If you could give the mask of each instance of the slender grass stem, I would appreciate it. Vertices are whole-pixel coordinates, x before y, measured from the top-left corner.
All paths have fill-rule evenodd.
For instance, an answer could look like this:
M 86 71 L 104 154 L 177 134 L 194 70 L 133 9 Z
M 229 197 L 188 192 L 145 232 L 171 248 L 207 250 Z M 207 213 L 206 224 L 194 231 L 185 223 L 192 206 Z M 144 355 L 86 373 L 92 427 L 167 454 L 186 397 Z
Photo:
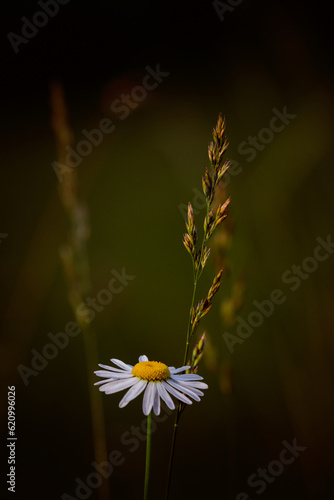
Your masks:
M 190 344 L 191 332 L 191 312 L 193 308 L 195 301 L 196 292 L 198 280 L 198 273 L 196 273 L 193 290 L 193 293 L 191 303 L 190 311 L 188 324 L 186 342 L 185 351 L 184 355 L 183 364 L 185 366 L 187 362 L 188 353 Z
M 171 476 L 173 464 L 175 447 L 176 439 L 177 434 L 179 417 L 180 417 L 179 406 L 176 415 L 176 417 L 174 425 L 172 443 L 170 458 L 169 463 L 168 475 L 166 491 L 165 500 L 168 500 L 169 496 L 171 480 Z
M 151 444 L 151 416 L 152 414 L 151 411 L 147 417 L 147 431 L 146 450 L 146 454 L 145 473 L 144 494 L 144 500 L 148 500 L 149 479 L 150 477 L 150 466 Z
M 86 242 L 90 233 L 86 210 L 78 196 L 78 181 L 76 173 L 67 169 L 60 177 L 61 182 L 59 192 L 61 200 L 67 213 L 70 226 L 69 237 L 69 242 L 62 246 L 60 253 L 68 288 L 69 301 L 78 324 L 81 328 L 85 352 L 85 361 L 87 373 L 87 378 L 95 462 L 100 463 L 108 460 L 106 440 L 106 432 L 103 408 L 102 395 L 94 386 L 94 378 L 93 373 L 98 363 L 98 352 L 96 335 L 92 328 L 75 315 L 78 307 L 91 290 L 88 252 Z M 51 91 L 52 125 L 54 129 L 59 160 L 60 164 L 66 165 L 67 149 L 73 138 L 72 133 L 68 125 L 66 105 L 61 84 L 52 84 Z M 109 479 L 104 479 L 97 493 L 99 500 L 108 500 L 110 496 Z
M 190 343 L 191 338 L 193 333 L 192 329 L 191 318 L 192 311 L 195 303 L 196 293 L 198 281 L 202 272 L 200 265 L 197 266 L 197 270 L 195 270 L 195 263 L 193 259 L 194 284 L 189 315 L 186 339 L 185 350 L 183 362 L 184 367 L 186 365 L 189 351 Z M 181 411 L 182 405 L 179 403 L 176 413 L 174 425 L 172 441 L 168 473 L 166 492 L 165 500 L 168 500 L 169 496 L 171 479 L 173 466 L 174 455 L 177 432 L 179 420 L 181 415 Z M 204 234 L 200 253 L 202 255 L 205 245 L 207 242 L 207 236 L 208 235 Z M 210 205 L 207 201 L 206 214 L 207 218 L 210 209 Z
M 225 129 L 225 121 L 220 113 L 217 124 L 213 131 L 213 139 L 208 148 L 208 154 L 211 166 L 212 174 L 207 167 L 202 182 L 203 190 L 206 200 L 206 214 L 204 220 L 204 232 L 200 250 L 196 252 L 197 234 L 197 230 L 195 225 L 193 209 L 191 203 L 188 204 L 188 218 L 186 224 L 187 232 L 184 236 L 183 244 L 192 257 L 194 282 L 187 331 L 183 366 L 187 364 L 190 345 L 191 340 L 199 324 L 200 319 L 205 316 L 211 307 L 212 298 L 219 289 L 221 282 L 222 268 L 214 279 L 206 298 L 194 306 L 198 282 L 202 273 L 208 257 L 209 251 L 206 246 L 208 241 L 218 224 L 222 222 L 226 216 L 226 209 L 229 203 L 229 198 L 223 205 L 219 205 L 215 212 L 210 209 L 214 199 L 216 189 L 219 183 L 229 166 L 229 162 L 223 163 L 223 155 L 228 145 L 228 143 L 224 135 Z M 168 500 L 170 488 L 174 456 L 178 425 L 180 417 L 184 408 L 184 404 L 180 403 L 177 409 L 175 419 L 170 457 L 166 493 L 165 500 Z M 195 358 L 190 361 L 196 365 L 202 354 L 198 359 Z M 205 344 L 203 339 L 202 347 Z M 189 366 L 189 371 L 193 368 Z
M 91 415 L 92 428 L 94 451 L 94 457 L 97 463 L 100 463 L 108 459 L 105 422 L 104 416 L 103 403 L 100 391 L 96 391 L 94 384 L 95 379 L 94 374 L 98 361 L 96 335 L 92 329 L 87 328 L 86 330 L 83 330 L 83 335 L 85 354 L 85 358 L 87 373 L 87 378 L 89 393 L 89 400 Z M 110 498 L 109 480 L 105 479 L 100 486 L 98 494 L 101 500 L 106 500 Z
M 193 259 L 193 265 L 194 281 L 193 292 L 192 296 L 188 323 L 186 340 L 186 344 L 183 364 L 186 365 L 189 350 L 190 342 L 193 333 L 192 329 L 191 320 L 191 313 L 194 306 L 196 295 L 197 286 L 202 270 L 198 264 L 197 270 L 195 270 L 195 264 Z M 204 233 L 200 253 L 202 255 L 205 245 L 207 242 L 207 235 Z M 208 215 L 211 204 L 207 203 L 206 210 L 206 218 Z

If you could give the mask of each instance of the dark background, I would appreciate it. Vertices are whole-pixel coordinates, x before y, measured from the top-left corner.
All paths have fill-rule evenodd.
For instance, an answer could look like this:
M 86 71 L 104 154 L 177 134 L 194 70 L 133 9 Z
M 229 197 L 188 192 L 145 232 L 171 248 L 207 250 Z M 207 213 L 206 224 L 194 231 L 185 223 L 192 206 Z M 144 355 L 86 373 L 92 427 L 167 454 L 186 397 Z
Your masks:
M 58 157 L 51 123 L 50 84 L 59 80 L 63 86 L 75 144 L 83 138 L 82 129 L 95 129 L 102 118 L 111 118 L 117 127 L 77 168 L 81 199 L 87 203 L 92 231 L 88 245 L 93 297 L 109 282 L 111 269 L 125 270 L 136 278 L 94 319 L 101 364 L 114 357 L 134 365 L 140 353 L 174 366 L 181 366 L 192 284 L 191 262 L 181 243 L 184 226 L 180 205 L 194 200 L 194 188 L 201 189 L 201 177 L 207 164 L 207 146 L 219 112 L 225 116 L 230 145 L 226 156 L 238 162 L 242 173 L 232 177 L 226 189 L 232 198 L 228 227 L 233 227 L 222 288 L 198 333 L 206 330 L 211 341 L 199 371 L 210 386 L 201 403 L 188 408 L 180 423 L 171 499 L 212 497 L 236 499 L 243 490 L 250 498 L 307 500 L 333 499 L 333 360 L 333 281 L 334 259 L 331 255 L 292 292 L 282 281 L 282 274 L 312 255 L 319 237 L 326 239 L 333 229 L 333 106 L 332 19 L 330 2 L 243 1 L 221 21 L 211 2 L 145 2 L 97 1 L 84 4 L 71 0 L 26 44 L 21 44 L 16 55 L 7 37 L 8 32 L 21 33 L 23 15 L 30 19 L 39 8 L 37 2 L 17 1 L 3 7 L 2 50 L 2 92 L 1 233 L 9 235 L 0 242 L 2 282 L 1 293 L 2 446 L 5 451 L 7 385 L 16 385 L 17 435 L 17 498 L 60 499 L 65 492 L 75 497 L 76 477 L 87 478 L 94 460 L 83 345 L 80 336 L 70 339 L 69 345 L 25 386 L 16 368 L 20 363 L 30 367 L 32 348 L 40 352 L 48 341 L 47 333 L 60 332 L 73 317 L 59 256 L 59 246 L 67 239 L 68 223 L 58 195 L 59 183 L 51 165 Z M 141 498 L 144 468 L 145 444 L 133 453 L 119 441 L 123 433 L 143 421 L 140 398 L 121 410 L 117 407 L 122 394 L 103 397 L 108 431 L 107 450 L 119 449 L 127 460 L 111 474 L 111 498 Z M 241 275 L 245 290 L 238 316 L 245 320 L 254 309 L 253 301 L 268 299 L 273 289 L 282 289 L 288 299 L 231 354 L 223 337 L 224 332 L 236 333 L 236 326 L 225 314 Z M 156 67 L 171 74 L 123 121 L 110 110 L 110 103 L 142 82 L 147 66 Z M 173 415 L 153 433 L 151 498 L 163 498 L 173 420 Z M 307 448 L 259 495 L 246 483 L 249 476 L 278 457 L 285 441 L 294 441 Z M 270 123 L 274 109 L 284 110 L 297 116 L 250 163 L 238 146 Z M 204 295 L 217 269 L 218 253 L 213 252 L 199 291 Z

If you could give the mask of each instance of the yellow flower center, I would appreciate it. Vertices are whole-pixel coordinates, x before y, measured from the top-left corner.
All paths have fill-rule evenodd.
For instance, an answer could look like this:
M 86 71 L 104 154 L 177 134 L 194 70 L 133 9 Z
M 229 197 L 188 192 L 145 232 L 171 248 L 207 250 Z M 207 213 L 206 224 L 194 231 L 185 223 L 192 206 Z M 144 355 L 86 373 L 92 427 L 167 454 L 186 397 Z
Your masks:
M 137 377 L 141 379 L 146 380 L 150 382 L 160 382 L 163 380 L 167 380 L 170 376 L 170 372 L 168 367 L 164 364 L 160 362 L 152 361 L 143 361 L 145 362 L 140 362 L 135 365 L 132 370 L 132 374 Z

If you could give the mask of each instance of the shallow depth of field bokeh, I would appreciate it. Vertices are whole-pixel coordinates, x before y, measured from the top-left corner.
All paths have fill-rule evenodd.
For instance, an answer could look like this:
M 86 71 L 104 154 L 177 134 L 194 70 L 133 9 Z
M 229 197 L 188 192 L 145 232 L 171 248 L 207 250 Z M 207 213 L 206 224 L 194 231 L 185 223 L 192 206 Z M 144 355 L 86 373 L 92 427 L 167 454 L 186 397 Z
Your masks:
M 5 385 L 17 386 L 17 498 L 60 499 L 63 492 L 75 496 L 76 478 L 86 479 L 94 459 L 82 336 L 77 336 L 25 386 L 17 370 L 19 363 L 31 368 L 32 349 L 42 352 L 50 333 L 63 332 L 66 324 L 74 318 L 59 257 L 59 247 L 68 239 L 68 222 L 59 198 L 59 183 L 51 164 L 58 159 L 51 122 L 49 85 L 56 79 L 63 85 L 75 145 L 104 118 L 112 119 L 115 127 L 77 168 L 80 198 L 88 205 L 91 233 L 88 243 L 93 299 L 109 283 L 113 269 L 136 277 L 92 319 L 98 342 L 100 363 L 108 364 L 113 357 L 134 365 L 141 354 L 177 367 L 182 364 L 192 285 L 191 261 L 182 244 L 185 207 L 190 200 L 196 205 L 207 160 L 207 148 L 219 111 L 226 117 L 226 129 L 230 144 L 226 157 L 239 163 L 238 174 L 230 176 L 226 191 L 232 198 L 226 227 L 233 228 L 222 286 L 197 334 L 207 331 L 210 342 L 199 371 L 209 386 L 201 402 L 188 407 L 180 421 L 171 499 L 212 497 L 219 489 L 219 498 L 235 499 L 243 491 L 253 500 L 259 496 L 247 483 L 249 476 L 278 458 L 286 440 L 307 448 L 266 487 L 261 499 L 333 499 L 333 380 L 334 346 L 333 336 L 334 254 L 318 264 L 317 270 L 304 274 L 295 290 L 283 276 L 312 256 L 318 239 L 333 234 L 333 99 L 331 57 L 328 45 L 326 12 L 288 8 L 289 3 L 244 1 L 221 22 L 211 3 L 167 8 L 163 21 L 148 1 L 137 12 L 99 2 L 92 12 L 71 3 L 17 54 L 6 54 L 15 85 L 6 75 L 8 101 L 2 116 L 7 135 L 2 148 L 0 232 L 9 235 L 1 240 L 1 368 Z M 123 433 L 142 423 L 141 397 L 119 410 L 120 393 L 104 397 L 108 451 L 120 450 L 126 461 L 110 475 L 112 498 L 140 499 L 142 492 L 145 452 L 144 441 L 133 454 L 120 440 Z M 226 332 L 236 335 L 237 324 L 226 321 L 226 304 L 240 275 L 246 287 L 241 306 L 235 316 L 244 320 L 256 309 L 254 302 L 269 299 L 273 289 L 280 289 L 286 298 L 242 343 L 235 344 L 232 353 L 223 337 Z M 162 498 L 166 478 L 173 422 L 172 415 L 153 432 L 151 491 L 153 499 Z M 109 108 L 113 101 L 142 83 L 148 65 L 154 69 L 157 65 L 170 74 L 123 120 Z M 240 145 L 270 125 L 275 110 L 284 111 L 296 116 L 251 158 Z M 217 253 L 202 275 L 198 299 L 205 295 L 217 270 Z M 23 4 L 8 17 L 8 32 L 20 26 L 19 18 L 37 8 Z M 1 403 L 4 440 L 6 436 L 5 395 Z M 205 212 L 199 207 L 195 219 L 200 226 Z M 98 499 L 96 489 L 89 498 Z

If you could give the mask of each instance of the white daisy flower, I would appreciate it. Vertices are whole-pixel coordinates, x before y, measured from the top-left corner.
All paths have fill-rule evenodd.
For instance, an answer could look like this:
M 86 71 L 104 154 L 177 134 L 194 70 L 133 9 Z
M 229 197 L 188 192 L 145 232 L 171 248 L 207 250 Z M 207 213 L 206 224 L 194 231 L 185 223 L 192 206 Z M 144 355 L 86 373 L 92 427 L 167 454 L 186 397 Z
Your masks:
M 129 365 L 117 359 L 111 359 L 112 362 L 120 368 L 116 368 L 100 364 L 98 365 L 105 370 L 99 370 L 94 372 L 97 376 L 105 378 L 93 385 L 100 385 L 99 390 L 109 394 L 121 391 L 124 389 L 130 388 L 119 403 L 119 407 L 122 408 L 141 393 L 145 390 L 143 400 L 143 412 L 147 417 L 152 409 L 157 416 L 160 412 L 160 398 L 164 401 L 169 408 L 173 410 L 175 406 L 170 394 L 177 398 L 180 401 L 187 404 L 193 404 L 189 397 L 196 401 L 200 401 L 200 396 L 205 394 L 199 389 L 207 389 L 208 385 L 199 381 L 204 378 L 196 374 L 184 374 L 180 373 L 189 369 L 189 366 L 184 366 L 179 368 L 169 367 L 161 362 L 149 361 L 146 355 L 139 356 L 139 361 L 135 366 Z

